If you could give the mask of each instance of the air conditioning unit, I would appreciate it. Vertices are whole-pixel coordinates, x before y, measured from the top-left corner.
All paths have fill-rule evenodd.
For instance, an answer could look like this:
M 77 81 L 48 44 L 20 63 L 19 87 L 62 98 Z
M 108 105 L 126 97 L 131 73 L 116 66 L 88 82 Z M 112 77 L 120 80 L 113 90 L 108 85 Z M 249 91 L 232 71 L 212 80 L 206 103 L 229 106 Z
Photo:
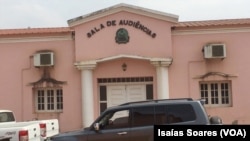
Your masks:
M 40 52 L 35 54 L 34 55 L 34 66 L 36 67 L 49 66 L 53 66 L 54 64 L 54 53 L 52 52 Z
M 226 48 L 225 44 L 208 44 L 206 45 L 205 45 L 203 49 L 204 57 L 205 58 L 209 59 L 212 58 L 225 58 L 226 56 Z

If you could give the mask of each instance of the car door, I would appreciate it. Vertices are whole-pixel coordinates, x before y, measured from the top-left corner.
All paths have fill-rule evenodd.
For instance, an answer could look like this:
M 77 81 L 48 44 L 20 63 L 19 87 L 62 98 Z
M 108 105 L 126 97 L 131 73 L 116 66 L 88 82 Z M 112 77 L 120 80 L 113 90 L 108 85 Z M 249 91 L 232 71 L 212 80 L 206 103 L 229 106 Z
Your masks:
M 98 130 L 94 130 L 90 131 L 88 137 L 88 141 L 130 141 L 130 117 L 130 113 L 129 109 L 121 109 L 123 110 L 112 111 L 106 114 L 99 120 L 97 122 L 99 125 L 100 129 Z

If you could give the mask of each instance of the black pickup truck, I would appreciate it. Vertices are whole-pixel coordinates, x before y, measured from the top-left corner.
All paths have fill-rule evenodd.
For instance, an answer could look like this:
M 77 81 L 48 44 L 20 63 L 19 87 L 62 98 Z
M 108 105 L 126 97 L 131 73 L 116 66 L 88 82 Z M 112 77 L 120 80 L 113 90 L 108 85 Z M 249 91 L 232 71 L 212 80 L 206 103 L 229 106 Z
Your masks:
M 51 138 L 52 141 L 113 141 L 132 141 L 130 140 L 143 141 L 147 140 L 149 141 L 153 141 L 154 139 L 153 131 L 154 125 L 176 125 L 174 124 L 183 125 L 200 125 L 223 124 L 220 118 L 216 116 L 209 118 L 204 108 L 201 100 L 195 100 L 188 98 L 182 98 L 180 99 L 168 99 L 154 100 L 133 102 L 127 103 L 106 109 L 93 123 L 90 127 L 81 130 L 64 133 L 59 134 Z

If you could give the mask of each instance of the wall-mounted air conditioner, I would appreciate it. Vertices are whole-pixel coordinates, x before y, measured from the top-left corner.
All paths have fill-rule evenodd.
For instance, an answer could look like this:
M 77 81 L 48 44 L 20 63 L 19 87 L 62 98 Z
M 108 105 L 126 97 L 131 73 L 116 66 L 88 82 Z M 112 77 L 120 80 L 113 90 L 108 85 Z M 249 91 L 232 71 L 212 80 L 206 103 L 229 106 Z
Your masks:
M 52 52 L 40 52 L 35 54 L 34 55 L 34 66 L 36 67 L 49 66 L 53 66 L 54 64 L 54 53 Z
M 208 44 L 206 45 L 205 45 L 203 49 L 204 57 L 205 58 L 209 59 L 212 58 L 225 58 L 226 56 L 226 48 L 225 44 Z

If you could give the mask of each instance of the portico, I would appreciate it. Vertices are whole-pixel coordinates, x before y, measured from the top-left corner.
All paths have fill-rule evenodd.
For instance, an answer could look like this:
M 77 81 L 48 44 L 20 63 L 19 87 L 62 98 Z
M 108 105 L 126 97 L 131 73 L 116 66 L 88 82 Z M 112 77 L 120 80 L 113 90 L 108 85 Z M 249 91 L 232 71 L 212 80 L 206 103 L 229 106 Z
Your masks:
M 93 71 L 98 65 L 99 64 L 107 61 L 111 61 L 123 58 L 145 60 L 147 61 L 155 67 L 157 86 L 156 84 L 157 91 L 157 95 L 153 96 L 157 99 L 165 99 L 169 98 L 169 87 L 168 68 L 171 64 L 173 59 L 169 58 L 154 58 L 146 57 L 131 55 L 118 55 L 116 56 L 108 57 L 94 60 L 84 61 L 79 62 L 75 63 L 75 66 L 81 71 L 81 75 L 82 101 L 82 112 L 83 124 L 82 122 L 83 127 L 89 126 L 94 120 L 94 115 L 95 111 L 94 106 L 94 96 L 93 89 L 94 84 L 93 83 Z

